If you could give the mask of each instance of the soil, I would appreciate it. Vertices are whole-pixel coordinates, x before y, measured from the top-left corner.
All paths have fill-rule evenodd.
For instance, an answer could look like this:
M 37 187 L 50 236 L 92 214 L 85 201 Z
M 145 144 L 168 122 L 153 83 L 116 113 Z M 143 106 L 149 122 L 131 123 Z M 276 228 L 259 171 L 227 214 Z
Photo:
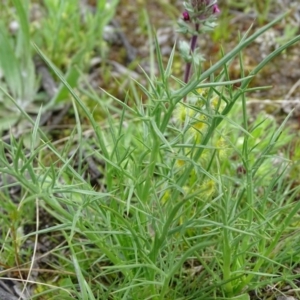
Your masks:
M 289 33 L 296 35 L 300 33 L 300 10 L 297 1 L 276 1 L 269 12 L 269 19 L 260 24 L 253 9 L 249 8 L 245 11 L 228 5 L 228 1 L 218 1 L 221 11 L 219 23 L 220 28 L 226 27 L 226 34 L 220 29 L 219 37 L 215 34 L 206 35 L 200 40 L 198 45 L 206 60 L 205 67 L 208 68 L 210 64 L 217 61 L 221 55 L 221 47 L 226 52 L 230 51 L 238 42 L 238 32 L 242 35 L 252 26 L 251 32 L 255 31 L 264 24 L 278 16 L 284 11 L 291 9 L 290 14 L 284 19 L 249 46 L 243 53 L 245 70 L 250 72 L 264 57 L 288 40 Z M 164 0 L 166 1 L 122 0 L 117 10 L 116 18 L 124 34 L 135 51 L 136 58 L 147 71 L 147 63 L 150 47 L 147 27 L 150 23 L 156 35 L 166 62 L 176 41 L 189 39 L 176 33 L 176 23 L 183 10 L 182 1 Z M 249 98 L 254 100 L 255 106 L 258 100 L 275 100 L 274 105 L 279 102 L 280 112 L 284 112 L 287 104 L 294 106 L 300 101 L 300 42 L 291 47 L 282 54 L 274 58 L 252 81 L 251 87 L 269 87 L 268 89 L 264 89 L 248 94 Z M 232 79 L 239 79 L 239 64 L 236 59 L 230 66 L 230 74 Z M 183 73 L 184 66 L 179 56 L 175 62 L 174 73 L 180 77 Z M 128 65 L 125 60 L 120 61 L 120 49 L 116 48 L 111 57 L 118 58 L 120 64 Z M 298 112 L 293 115 L 298 118 Z M 259 105 L 260 110 L 263 105 Z

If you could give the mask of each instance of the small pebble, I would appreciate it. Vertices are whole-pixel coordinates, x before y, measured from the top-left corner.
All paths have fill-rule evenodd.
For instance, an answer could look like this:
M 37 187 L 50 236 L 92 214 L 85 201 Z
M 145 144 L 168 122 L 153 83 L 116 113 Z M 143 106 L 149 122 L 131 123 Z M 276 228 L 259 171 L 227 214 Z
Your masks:
M 18 22 L 14 20 L 15 21 L 11 21 L 9 25 L 9 29 L 12 34 L 16 34 L 19 29 L 19 27 L 20 27 Z

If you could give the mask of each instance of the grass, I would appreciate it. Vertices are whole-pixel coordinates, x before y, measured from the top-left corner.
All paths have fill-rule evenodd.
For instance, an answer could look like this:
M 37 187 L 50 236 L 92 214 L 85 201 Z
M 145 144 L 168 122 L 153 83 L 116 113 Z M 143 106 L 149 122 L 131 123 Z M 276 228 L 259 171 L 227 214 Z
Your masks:
M 284 293 L 287 286 L 299 297 L 297 282 L 299 275 L 296 270 L 299 259 L 299 189 L 297 184 L 297 165 L 292 163 L 290 153 L 294 152 L 293 160 L 298 158 L 292 142 L 296 137 L 286 126 L 289 116 L 278 126 L 276 120 L 262 112 L 252 121 L 247 109 L 247 92 L 255 90 L 249 85 L 253 77 L 273 59 L 300 40 L 300 36 L 292 37 L 262 60 L 248 75 L 244 69 L 243 51 L 259 36 L 284 18 L 280 17 L 251 34 L 250 30 L 240 37 L 235 47 L 210 68 L 196 72 L 187 83 L 172 75 L 176 46 L 165 65 L 157 40 L 153 38 L 155 49 L 152 54 L 158 67 L 158 73 L 144 71 L 145 84 L 132 80 L 131 89 L 121 100 L 107 93 L 93 90 L 82 84 L 81 75 L 88 71 L 88 62 L 96 48 L 109 47 L 102 38 L 104 27 L 114 15 L 116 2 L 110 6 L 100 0 L 94 14 L 88 12 L 86 23 L 81 20 L 78 7 L 63 1 L 45 1 L 44 8 L 47 13 L 36 25 L 29 21 L 29 2 L 14 0 L 6 10 L 7 17 L 1 24 L 0 37 L 1 41 L 0 62 L 3 75 L 0 86 L 2 111 L 10 112 L 9 116 L 3 113 L 3 137 L 0 143 L 1 200 L 1 221 L 0 276 L 20 283 L 19 293 L 31 292 L 30 299 L 204 299 L 268 299 Z M 67 120 L 75 124 L 57 134 L 40 125 L 45 113 L 59 109 L 66 103 L 72 103 Z M 39 79 L 34 69 L 34 58 L 37 54 L 60 84 L 55 95 L 51 97 L 39 92 Z M 16 35 L 11 35 L 7 29 L 7 22 L 12 14 L 19 20 L 20 28 Z M 229 70 L 234 57 L 239 61 L 240 78 L 232 81 Z M 97 184 L 91 184 L 93 167 L 98 173 Z M 27 128 L 15 135 L 13 129 L 25 123 Z M 268 285 L 279 291 L 270 296 L 267 291 Z M 43 29 L 37 30 L 33 27 L 41 24 Z

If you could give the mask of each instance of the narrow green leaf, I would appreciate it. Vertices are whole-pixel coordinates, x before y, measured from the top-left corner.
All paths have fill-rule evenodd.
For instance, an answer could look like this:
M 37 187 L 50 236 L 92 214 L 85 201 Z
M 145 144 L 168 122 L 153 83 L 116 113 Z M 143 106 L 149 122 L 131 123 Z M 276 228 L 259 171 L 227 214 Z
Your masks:
M 0 22 L 0 65 L 2 69 L 4 77 L 10 93 L 14 98 L 19 100 L 22 96 L 22 90 L 23 90 L 22 86 L 21 70 L 19 62 L 15 54 L 14 48 L 10 39 L 9 39 L 7 31 L 4 25 Z
M 78 82 L 79 76 L 80 78 L 80 73 L 78 70 L 77 65 L 71 65 L 68 71 L 65 76 L 65 80 L 67 81 L 71 88 L 75 88 Z M 57 92 L 51 100 L 51 103 L 52 105 L 56 105 L 68 99 L 69 94 L 70 95 L 69 91 L 66 86 L 62 83 L 61 83 Z

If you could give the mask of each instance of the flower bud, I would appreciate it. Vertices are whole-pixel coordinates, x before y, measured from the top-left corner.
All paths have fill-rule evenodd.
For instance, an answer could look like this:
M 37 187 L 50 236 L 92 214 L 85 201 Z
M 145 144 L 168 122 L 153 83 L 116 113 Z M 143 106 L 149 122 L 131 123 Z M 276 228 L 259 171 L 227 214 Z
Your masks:
M 186 11 L 185 10 L 182 14 L 184 22 L 185 21 L 189 21 L 190 19 L 189 13 Z
M 213 7 L 213 14 L 219 14 L 220 12 L 220 10 L 217 4 L 214 4 Z

